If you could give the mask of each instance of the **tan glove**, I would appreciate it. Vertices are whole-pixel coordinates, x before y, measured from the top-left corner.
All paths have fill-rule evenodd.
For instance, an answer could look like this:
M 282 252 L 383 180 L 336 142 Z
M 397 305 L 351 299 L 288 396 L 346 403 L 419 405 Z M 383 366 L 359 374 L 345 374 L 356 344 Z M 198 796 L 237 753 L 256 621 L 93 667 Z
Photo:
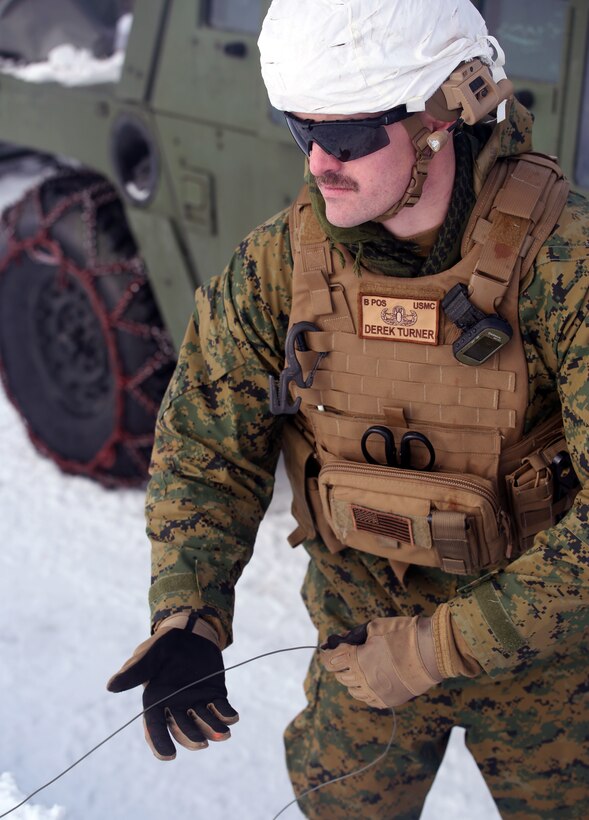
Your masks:
M 448 606 L 444 604 L 438 608 L 433 618 L 421 616 L 407 617 L 379 618 L 353 630 L 345 636 L 330 636 L 322 647 L 321 660 L 327 670 L 334 673 L 338 681 L 347 687 L 353 697 L 377 708 L 385 708 L 398 706 L 423 693 L 447 677 L 458 675 L 473 677 L 481 671 L 481 667 L 467 651 L 465 642 L 454 633 Z
M 377 618 L 343 637 L 332 635 L 322 649 L 321 658 L 326 670 L 334 672 L 338 681 L 347 687 L 353 697 L 377 708 L 385 708 L 398 706 L 423 693 L 443 679 L 436 663 L 430 618 L 422 617 Z M 345 639 L 358 640 L 359 644 L 350 643 Z M 366 630 L 363 642 L 362 630 Z

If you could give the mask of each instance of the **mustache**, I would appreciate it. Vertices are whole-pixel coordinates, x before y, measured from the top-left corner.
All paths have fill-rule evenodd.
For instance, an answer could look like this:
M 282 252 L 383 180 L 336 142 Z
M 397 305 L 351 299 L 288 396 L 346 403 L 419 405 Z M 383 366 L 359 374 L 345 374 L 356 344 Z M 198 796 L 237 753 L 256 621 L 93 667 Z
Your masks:
M 318 186 L 334 187 L 354 191 L 358 191 L 359 187 L 356 181 L 336 172 L 329 172 L 316 176 L 315 180 Z

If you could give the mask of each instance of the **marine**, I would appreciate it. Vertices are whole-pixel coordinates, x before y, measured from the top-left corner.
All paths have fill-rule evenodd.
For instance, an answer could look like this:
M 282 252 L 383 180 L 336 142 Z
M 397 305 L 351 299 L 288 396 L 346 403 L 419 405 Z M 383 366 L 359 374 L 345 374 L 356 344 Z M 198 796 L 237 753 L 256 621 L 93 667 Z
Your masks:
M 146 507 L 154 566 L 150 597 L 153 632 L 107 684 L 113 692 L 144 684 L 144 706 L 169 698 L 145 714 L 147 741 L 160 760 L 176 756 L 173 740 L 192 750 L 229 737 L 236 715 L 221 675 L 170 696 L 199 677 L 222 671 L 222 649 L 231 642 L 235 585 L 252 552 L 257 529 L 270 502 L 278 456 L 284 452 L 298 525 L 289 542 L 302 543 L 310 559 L 302 594 L 321 644 L 304 682 L 308 705 L 285 731 L 287 764 L 300 808 L 308 818 L 418 818 L 454 725 L 466 727 L 466 740 L 504 818 L 582 818 L 588 793 L 587 611 L 589 560 L 588 491 L 588 206 L 567 184 L 554 160 L 532 153 L 532 117 L 514 98 L 503 67 L 503 51 L 469 0 L 361 0 L 326 2 L 273 0 L 260 36 L 262 70 L 272 105 L 281 110 L 306 159 L 305 188 L 294 204 L 252 231 L 237 248 L 225 271 L 198 290 L 177 367 L 159 412 Z M 310 789 L 374 759 L 386 746 L 396 720 L 394 743 L 378 766 L 308 794 Z M 387 314 L 362 322 L 362 295 L 385 301 Z M 428 343 L 414 336 L 385 338 L 384 328 L 422 330 Z M 473 360 L 461 358 L 460 341 L 474 330 Z M 387 318 L 410 317 L 409 304 L 417 312 L 416 325 L 387 325 Z M 421 324 L 433 312 L 436 328 Z

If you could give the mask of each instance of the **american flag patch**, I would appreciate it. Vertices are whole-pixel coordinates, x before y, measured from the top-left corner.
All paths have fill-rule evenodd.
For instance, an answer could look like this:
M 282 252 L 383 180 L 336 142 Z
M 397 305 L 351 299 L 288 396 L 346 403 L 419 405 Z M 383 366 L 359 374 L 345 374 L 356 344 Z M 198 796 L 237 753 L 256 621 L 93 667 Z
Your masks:
M 405 543 L 414 544 L 412 525 L 412 519 L 394 514 L 380 512 L 355 505 L 351 505 L 351 510 L 354 522 L 355 529 L 361 531 L 366 531 L 385 536 Z

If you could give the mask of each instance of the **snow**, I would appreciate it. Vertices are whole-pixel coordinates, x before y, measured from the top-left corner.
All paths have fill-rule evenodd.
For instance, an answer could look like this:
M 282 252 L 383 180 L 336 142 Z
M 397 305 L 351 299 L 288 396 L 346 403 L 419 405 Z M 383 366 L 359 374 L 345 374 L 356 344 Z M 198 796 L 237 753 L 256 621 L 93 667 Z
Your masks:
M 3 614 L 0 644 L 0 815 L 59 772 L 140 711 L 139 691 L 113 695 L 105 691 L 105 683 L 148 632 L 149 545 L 144 534 L 143 493 L 138 490 L 108 491 L 83 478 L 66 476 L 34 450 L 13 407 L 0 392 L 0 598 Z M 284 760 L 281 735 L 284 727 L 304 705 L 302 683 L 311 650 L 302 650 L 269 657 L 226 673 L 230 699 L 242 716 L 229 741 L 197 753 L 180 749 L 175 762 L 157 762 L 145 745 L 138 720 L 10 817 L 19 820 L 159 820 L 207 815 L 208 820 L 270 820 L 292 797 Z M 315 643 L 314 631 L 298 594 L 306 566 L 305 552 L 288 548 L 285 537 L 293 527 L 286 478 L 280 466 L 275 497 L 260 530 L 255 555 L 238 585 L 234 645 L 224 653 L 227 666 L 270 650 Z M 422 820 L 452 816 L 456 820 L 496 820 L 500 817 L 470 754 L 465 749 L 462 730 L 455 730 L 445 759 L 422 813 Z M 0 180 L 0 206 L 15 199 L 33 179 L 14 176 Z M 284 818 L 302 817 L 297 806 L 290 806 Z
M 55 806 L 50 809 L 46 809 L 33 803 L 29 803 L 13 814 L 13 817 L 23 820 L 59 820 L 64 817 L 64 811 L 62 807 Z M 6 772 L 0 775 L 0 811 L 4 811 L 8 809 L 12 806 L 21 802 L 26 797 L 18 789 L 12 775 Z
M 124 53 L 116 52 L 110 57 L 102 59 L 95 58 L 89 50 L 74 47 L 68 43 L 54 47 L 50 52 L 46 61 L 22 65 L 6 60 L 0 61 L 0 71 L 5 74 L 9 74 L 28 82 L 41 83 L 54 81 L 66 86 L 85 85 L 112 82 L 117 82 L 120 77 L 124 60 Z
M 0 72 L 14 76 L 28 82 L 41 83 L 53 81 L 66 86 L 76 86 L 118 82 L 123 68 L 126 47 L 132 23 L 132 14 L 122 15 L 118 22 L 115 40 L 115 51 L 109 58 L 95 58 L 88 49 L 78 48 L 71 44 L 64 44 L 57 46 L 50 51 L 47 60 L 23 65 L 11 60 L 0 60 Z

